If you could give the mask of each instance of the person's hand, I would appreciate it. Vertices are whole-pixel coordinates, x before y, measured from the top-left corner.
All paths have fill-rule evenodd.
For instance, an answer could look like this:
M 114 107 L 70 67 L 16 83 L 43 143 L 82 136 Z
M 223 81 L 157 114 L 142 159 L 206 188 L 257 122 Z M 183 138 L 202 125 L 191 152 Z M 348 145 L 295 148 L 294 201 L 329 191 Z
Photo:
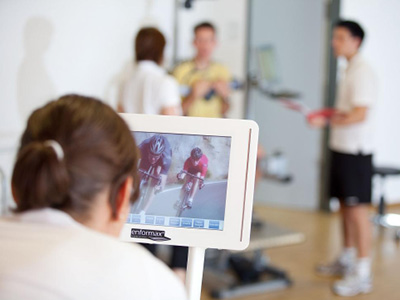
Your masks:
M 307 121 L 310 126 L 314 128 L 325 128 L 323 127 L 327 126 L 328 122 L 327 118 L 323 116 L 315 116 L 311 118 L 307 118 Z
M 264 159 L 267 155 L 267 154 L 264 148 L 259 144 L 257 150 L 257 160 L 260 160 Z
M 195 99 L 202 98 L 208 93 L 211 88 L 211 84 L 209 81 L 203 80 L 198 80 L 193 86 L 192 92 L 193 96 Z
M 213 83 L 213 87 L 218 95 L 223 98 L 226 99 L 229 97 L 231 91 L 229 86 L 228 82 L 221 80 L 219 80 Z
M 204 181 L 202 179 L 199 183 L 199 189 L 201 190 L 205 185 Z
M 331 121 L 331 125 L 334 126 L 339 126 L 343 124 L 343 120 L 345 119 L 346 115 L 345 113 L 341 112 L 337 112 L 332 116 Z
M 177 174 L 177 178 L 178 180 L 182 180 L 183 178 L 183 173 L 181 172 Z

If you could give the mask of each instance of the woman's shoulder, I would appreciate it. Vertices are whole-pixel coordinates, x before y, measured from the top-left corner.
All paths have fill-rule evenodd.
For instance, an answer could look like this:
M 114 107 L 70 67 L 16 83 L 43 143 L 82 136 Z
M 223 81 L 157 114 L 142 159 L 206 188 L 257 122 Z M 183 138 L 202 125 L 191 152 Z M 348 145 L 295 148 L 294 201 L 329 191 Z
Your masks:
M 163 294 L 166 290 L 172 299 L 184 299 L 184 290 L 182 285 L 166 265 L 153 256 L 141 245 L 134 243 L 124 243 L 115 238 L 95 231 L 82 226 L 65 227 L 61 226 L 49 226 L 45 224 L 23 223 L 12 220 L 0 220 L 0 242 L 3 246 L 4 254 L 0 259 L 1 273 L 6 276 L 21 272 L 25 274 L 28 269 L 31 276 L 26 276 L 25 280 L 34 282 L 39 281 L 43 286 L 57 290 L 60 294 L 73 295 L 83 295 L 82 299 L 86 297 L 86 289 L 80 289 L 78 282 L 85 282 L 89 290 L 96 286 L 96 290 L 90 295 L 108 295 L 113 293 L 119 295 L 121 299 L 128 299 L 127 295 L 139 299 L 165 299 Z M 36 268 L 30 263 L 33 261 L 41 263 L 35 263 Z M 16 257 L 13 253 L 24 254 Z M 151 290 L 154 285 L 160 288 Z
M 116 275 L 123 281 L 131 287 L 135 286 L 135 292 L 133 294 L 135 298 L 158 299 L 169 300 L 167 299 L 182 300 L 186 298 L 185 290 L 183 284 L 165 264 L 154 256 L 140 244 L 132 243 L 128 243 L 116 242 L 119 244 L 112 246 L 119 249 L 113 255 L 116 263 L 115 270 L 123 270 L 122 272 Z

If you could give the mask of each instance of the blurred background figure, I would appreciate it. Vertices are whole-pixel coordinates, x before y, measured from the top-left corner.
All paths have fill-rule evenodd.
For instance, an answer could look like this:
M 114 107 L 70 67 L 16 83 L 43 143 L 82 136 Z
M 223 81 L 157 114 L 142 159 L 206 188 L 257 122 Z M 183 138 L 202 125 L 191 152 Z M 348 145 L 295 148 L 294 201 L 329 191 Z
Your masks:
M 330 171 L 330 196 L 340 199 L 343 224 L 343 249 L 338 259 L 329 265 L 319 267 L 318 271 L 322 274 L 345 277 L 334 284 L 334 291 L 338 294 L 344 296 L 352 296 L 362 293 L 369 293 L 372 289 L 371 262 L 372 230 L 369 218 L 369 207 L 372 197 L 372 177 L 373 173 L 372 158 L 374 149 L 373 136 L 373 109 L 377 101 L 378 94 L 375 74 L 369 63 L 362 56 L 359 51 L 364 37 L 364 31 L 358 23 L 351 21 L 339 21 L 335 26 L 332 41 L 332 46 L 335 56 L 345 58 L 348 63 L 347 68 L 340 78 L 335 106 L 337 111 L 330 121 L 331 133 L 329 147 L 331 151 Z M 328 121 L 323 116 L 310 121 L 313 126 L 325 126 Z
M 131 78 L 129 78 L 124 88 L 122 100 L 117 107 L 120 112 L 150 114 L 177 115 L 181 114 L 179 89 L 177 83 L 174 78 L 166 73 L 162 66 L 164 58 L 164 49 L 166 44 L 166 40 L 162 33 L 157 29 L 152 27 L 141 28 L 135 39 L 135 55 L 137 66 Z
M 181 115 L 181 100 L 178 85 L 175 79 L 166 73 L 165 69 L 161 67 L 163 63 L 163 56 L 166 40 L 162 33 L 157 29 L 153 27 L 141 28 L 135 39 L 135 54 L 137 66 L 132 76 L 127 82 L 124 89 L 122 101 L 118 107 L 119 112 L 148 114 L 177 115 Z M 173 247 L 170 266 L 183 282 L 186 276 L 187 249 L 182 247 Z M 157 247 L 153 244 L 142 245 L 152 253 L 156 255 Z
M 188 116 L 207 117 L 224 117 L 229 108 L 229 100 L 230 90 L 229 83 L 231 76 L 227 68 L 222 65 L 212 60 L 213 53 L 217 45 L 216 30 L 213 24 L 206 22 L 195 25 L 193 45 L 196 50 L 195 57 L 191 60 L 182 63 L 174 69 L 173 74 L 181 86 L 187 86 L 191 89 L 188 95 L 183 97 L 182 102 L 183 113 Z

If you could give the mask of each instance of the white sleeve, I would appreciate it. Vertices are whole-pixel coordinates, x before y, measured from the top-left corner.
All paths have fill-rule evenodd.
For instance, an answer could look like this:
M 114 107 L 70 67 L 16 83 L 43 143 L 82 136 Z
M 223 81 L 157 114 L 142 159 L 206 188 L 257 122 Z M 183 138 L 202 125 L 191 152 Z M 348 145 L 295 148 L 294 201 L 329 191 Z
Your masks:
M 372 69 L 368 66 L 363 66 L 355 70 L 352 87 L 352 104 L 357 107 L 371 107 L 376 102 L 377 98 L 377 84 L 375 75 Z
M 180 107 L 181 103 L 181 100 L 179 92 L 179 87 L 177 82 L 172 76 L 168 75 L 166 75 L 163 79 L 160 87 L 159 102 L 160 106 L 164 108 L 165 107 Z
M 133 91 L 132 87 L 132 83 L 133 84 L 131 80 L 126 80 L 128 81 L 125 81 L 121 89 L 120 101 L 119 102 L 122 106 L 124 110 L 124 112 L 129 113 L 134 113 L 135 111 L 134 98 L 132 91 Z

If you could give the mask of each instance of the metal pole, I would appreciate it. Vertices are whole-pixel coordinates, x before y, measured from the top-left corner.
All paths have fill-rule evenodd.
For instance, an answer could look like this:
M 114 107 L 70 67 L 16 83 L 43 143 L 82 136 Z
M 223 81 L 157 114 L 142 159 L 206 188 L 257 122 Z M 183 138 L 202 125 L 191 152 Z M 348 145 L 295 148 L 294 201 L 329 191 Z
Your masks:
M 337 64 L 337 60 L 332 53 L 331 42 L 331 38 L 333 29 L 332 26 L 338 21 L 340 14 L 340 4 L 341 0 L 330 0 L 327 4 L 327 51 L 329 59 L 329 63 L 327 69 L 327 75 L 324 106 L 331 107 L 334 105 L 336 94 L 336 84 Z M 321 158 L 320 179 L 320 199 L 319 204 L 321 210 L 330 211 L 328 189 L 330 168 L 329 170 L 330 152 L 328 148 L 329 134 L 329 128 L 326 128 L 323 133 L 321 147 Z
M 190 247 L 189 249 L 187 269 L 186 284 L 188 296 L 188 300 L 200 300 L 204 266 L 205 252 L 205 248 L 194 247 Z
M 173 30 L 173 55 L 172 60 L 173 66 L 177 66 L 176 65 L 178 62 L 177 54 L 178 46 L 178 27 L 179 23 L 178 19 L 178 15 L 180 3 L 180 0 L 175 0 L 174 3 L 174 14 L 173 19 L 174 17 Z

